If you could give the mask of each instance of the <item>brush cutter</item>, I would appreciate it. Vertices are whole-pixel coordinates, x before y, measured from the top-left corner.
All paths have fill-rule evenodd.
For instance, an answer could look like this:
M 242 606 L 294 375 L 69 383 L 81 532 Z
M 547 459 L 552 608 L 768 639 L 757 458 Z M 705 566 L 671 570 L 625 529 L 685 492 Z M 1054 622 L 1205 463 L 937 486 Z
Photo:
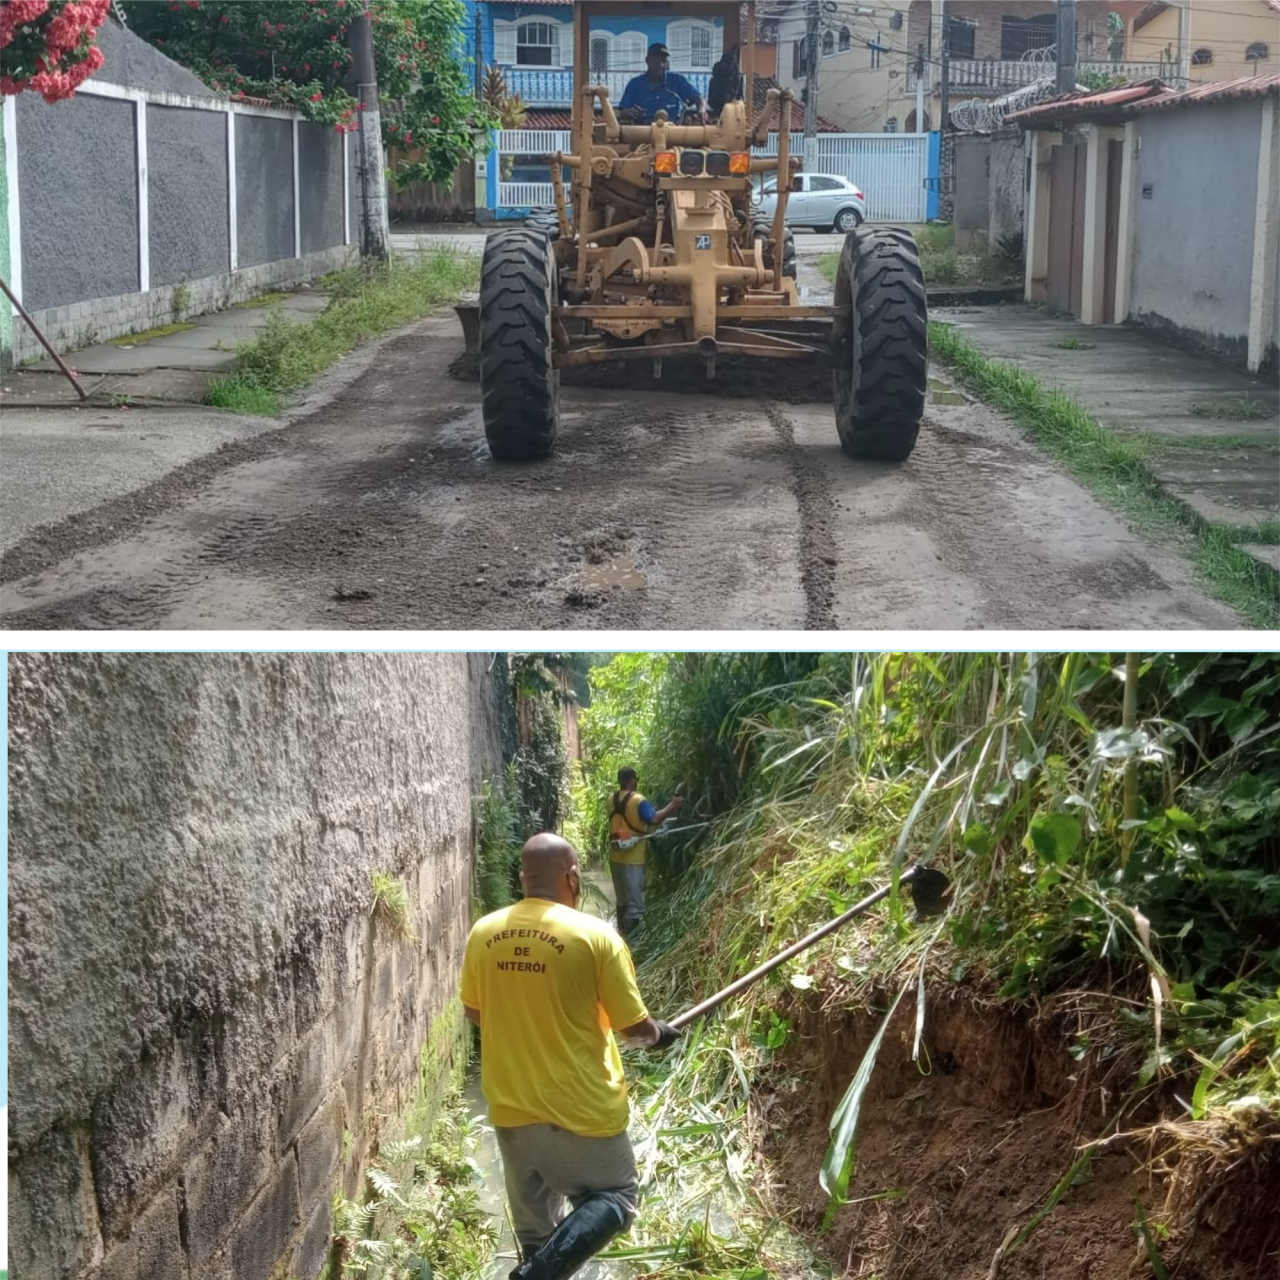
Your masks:
M 649 840 L 672 834 L 703 828 L 710 825 L 709 821 L 695 824 L 689 824 L 676 827 L 669 827 L 665 823 L 648 833 L 640 833 L 623 840 L 610 840 L 609 845 L 610 849 L 619 850 L 625 850 L 633 847 L 643 840 Z
M 886 885 L 854 905 L 838 917 L 826 923 L 720 991 L 670 1021 L 670 1027 L 681 1029 L 696 1019 L 711 1012 L 727 1000 L 752 986 L 755 982 L 869 909 L 890 895 L 893 886 Z M 946 907 L 950 884 L 948 877 L 940 871 L 917 864 L 902 873 L 898 882 L 909 887 L 918 918 L 942 914 Z

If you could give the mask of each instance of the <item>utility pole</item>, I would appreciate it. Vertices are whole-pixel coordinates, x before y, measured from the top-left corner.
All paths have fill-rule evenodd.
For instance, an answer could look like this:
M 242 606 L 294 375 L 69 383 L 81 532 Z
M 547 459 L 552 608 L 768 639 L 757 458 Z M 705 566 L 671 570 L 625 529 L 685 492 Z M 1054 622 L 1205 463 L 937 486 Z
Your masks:
M 941 64 L 940 115 L 939 128 L 943 136 L 944 146 L 948 122 L 950 104 L 949 100 L 950 94 L 949 76 L 950 66 L 951 0 L 943 0 L 942 7 Z
M 804 126 L 804 167 L 806 172 L 815 172 L 818 166 L 816 133 L 818 100 L 818 78 L 817 73 L 820 48 L 820 0 L 809 0 L 807 8 L 806 35 L 806 96 Z
M 924 91 L 924 84 L 926 72 L 926 64 L 924 44 L 920 42 L 917 49 L 917 56 L 915 65 L 916 91 L 916 132 L 922 134 L 927 132 L 925 120 Z
M 938 214 L 940 220 L 949 222 L 952 212 L 951 164 L 953 159 L 949 133 L 950 89 L 949 78 L 950 68 L 951 0 L 942 0 L 940 116 L 939 124 L 940 138 L 939 209 Z
M 1068 93 L 1076 90 L 1076 21 L 1075 0 L 1058 0 L 1057 13 L 1057 87 L 1058 93 Z
M 362 254 L 384 262 L 389 258 L 389 229 L 385 169 L 381 138 L 380 110 L 371 25 L 367 0 L 361 0 L 352 19 L 349 35 L 355 73 L 358 84 L 359 112 L 359 173 L 363 219 Z

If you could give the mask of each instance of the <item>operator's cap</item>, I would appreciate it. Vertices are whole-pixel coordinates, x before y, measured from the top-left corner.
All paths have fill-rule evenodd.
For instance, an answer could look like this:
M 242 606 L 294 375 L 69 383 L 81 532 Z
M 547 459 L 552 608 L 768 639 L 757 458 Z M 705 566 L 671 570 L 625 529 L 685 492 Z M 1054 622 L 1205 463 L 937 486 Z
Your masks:
M 646 56 L 646 58 L 656 55 L 669 56 L 669 49 L 664 43 L 656 42 L 649 46 Z

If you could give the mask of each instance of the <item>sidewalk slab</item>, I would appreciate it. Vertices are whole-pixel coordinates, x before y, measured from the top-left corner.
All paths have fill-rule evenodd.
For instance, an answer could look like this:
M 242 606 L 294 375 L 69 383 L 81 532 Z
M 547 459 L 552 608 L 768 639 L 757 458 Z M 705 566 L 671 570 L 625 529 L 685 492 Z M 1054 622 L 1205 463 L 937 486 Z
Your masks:
M 239 306 L 194 317 L 189 328 L 138 340 L 126 338 L 63 354 L 64 361 L 81 376 L 128 374 L 148 374 L 156 370 L 195 370 L 213 374 L 229 371 L 236 362 L 236 347 L 255 338 L 258 330 L 270 322 L 272 312 L 279 311 L 297 323 L 307 323 L 329 305 L 329 294 L 320 289 L 303 289 L 267 306 Z M 58 369 L 52 360 L 41 360 L 18 371 L 21 375 L 29 371 L 48 372 Z
M 1070 317 L 1022 304 L 987 308 L 936 309 L 931 317 L 950 324 L 987 357 L 1027 371 L 1049 389 L 1063 392 L 1119 438 L 1136 433 L 1155 440 L 1145 460 L 1150 471 L 1175 495 L 1205 519 L 1246 529 L 1280 514 L 1280 387 L 1276 379 L 1255 377 L 1204 357 L 1167 345 L 1158 338 L 1129 326 L 1088 326 Z M 1261 406 L 1264 417 L 1234 419 L 1200 416 L 1192 406 L 1231 404 L 1242 400 Z M 1275 567 L 1274 547 L 1246 547 L 1261 562 Z M 1161 449 L 1158 437 L 1169 438 L 1169 449 Z

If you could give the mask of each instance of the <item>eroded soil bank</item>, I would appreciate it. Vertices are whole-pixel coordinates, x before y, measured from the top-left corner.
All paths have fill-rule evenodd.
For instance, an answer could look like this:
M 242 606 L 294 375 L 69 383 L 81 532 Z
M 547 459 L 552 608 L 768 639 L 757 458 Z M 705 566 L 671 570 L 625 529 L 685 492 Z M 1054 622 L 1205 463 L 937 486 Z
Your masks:
M 886 1034 L 864 1103 L 850 1204 L 838 1211 L 828 1234 L 820 1232 L 826 1197 L 817 1184 L 830 1121 L 880 1021 L 880 1013 L 797 1006 L 791 1038 L 757 1088 L 753 1120 L 768 1169 L 772 1204 L 830 1260 L 837 1275 L 878 1280 L 1142 1280 L 1156 1275 L 1136 1225 L 1141 1202 L 1172 1280 L 1260 1280 L 1280 1274 L 1280 1163 L 1225 1151 L 1177 1149 L 1168 1135 L 1114 1141 L 1096 1153 L 1071 1188 L 1024 1243 L 1013 1247 L 1013 1237 L 1034 1218 L 1088 1141 L 1117 1131 L 1115 1119 L 1140 1063 L 1131 1053 L 1104 1058 L 1099 1046 L 1077 1060 L 1070 1051 L 1095 1009 L 1047 1003 L 1031 1017 L 957 987 L 938 987 L 929 993 L 921 1068 L 911 1061 L 916 1012 L 913 999 L 904 999 Z M 1183 1112 L 1171 1092 L 1119 1126 L 1129 1132 Z

